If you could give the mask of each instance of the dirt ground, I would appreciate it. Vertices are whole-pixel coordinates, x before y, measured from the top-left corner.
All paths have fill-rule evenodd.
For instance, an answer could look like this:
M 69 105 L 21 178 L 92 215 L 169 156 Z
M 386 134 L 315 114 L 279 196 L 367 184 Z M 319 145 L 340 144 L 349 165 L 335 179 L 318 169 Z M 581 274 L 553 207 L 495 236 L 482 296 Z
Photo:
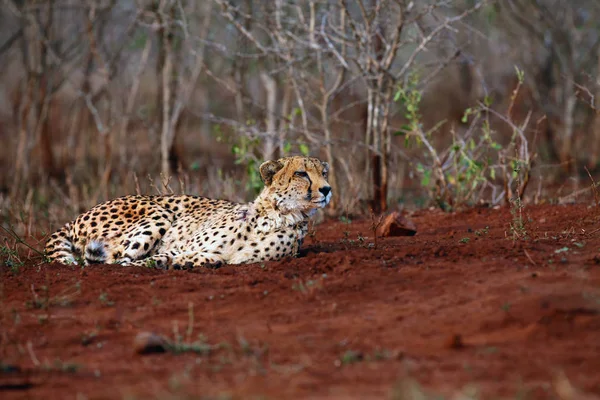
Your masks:
M 34 399 L 296 399 L 418 399 L 421 391 L 435 398 L 491 398 L 574 399 L 600 398 L 600 210 L 583 205 L 526 207 L 526 223 L 521 231 L 529 240 L 514 240 L 509 225 L 513 218 L 509 209 L 478 208 L 454 214 L 423 210 L 410 215 L 418 230 L 417 236 L 380 238 L 374 243 L 370 220 L 329 221 L 316 226 L 314 234 L 306 239 L 302 256 L 278 262 L 187 271 L 167 271 L 111 266 L 80 267 L 52 265 L 30 265 L 15 271 L 2 267 L 0 290 L 0 397 Z M 136 353 L 135 337 L 151 333 L 166 337 L 151 354 Z

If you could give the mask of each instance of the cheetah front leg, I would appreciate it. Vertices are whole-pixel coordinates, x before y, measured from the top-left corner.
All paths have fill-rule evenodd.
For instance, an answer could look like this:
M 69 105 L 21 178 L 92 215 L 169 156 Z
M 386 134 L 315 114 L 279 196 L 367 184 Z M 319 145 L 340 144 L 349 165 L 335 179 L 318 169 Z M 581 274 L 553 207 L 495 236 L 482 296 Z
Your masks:
M 144 259 L 126 263 L 123 265 L 130 266 L 139 266 L 164 269 L 190 269 L 194 267 L 214 267 L 219 266 L 224 262 L 221 256 L 205 252 L 187 252 L 179 253 L 175 251 L 171 251 L 169 252 L 156 254 Z

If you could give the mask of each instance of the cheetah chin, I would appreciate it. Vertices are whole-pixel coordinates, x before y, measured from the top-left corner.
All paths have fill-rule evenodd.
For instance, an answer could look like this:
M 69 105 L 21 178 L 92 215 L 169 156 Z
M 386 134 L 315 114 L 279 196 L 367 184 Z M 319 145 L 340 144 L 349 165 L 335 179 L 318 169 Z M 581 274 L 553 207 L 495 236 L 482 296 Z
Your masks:
M 85 212 L 53 234 L 46 244 L 45 253 L 51 261 L 66 264 L 82 259 L 85 265 L 103 263 L 164 268 L 190 268 L 196 266 L 212 266 L 270 261 L 296 255 L 307 230 L 308 220 L 319 208 L 327 207 L 333 193 L 327 179 L 329 164 L 315 158 L 295 156 L 265 162 L 260 167 L 260 174 L 265 187 L 254 201 L 244 204 L 189 195 L 145 196 L 126 196 L 102 203 Z

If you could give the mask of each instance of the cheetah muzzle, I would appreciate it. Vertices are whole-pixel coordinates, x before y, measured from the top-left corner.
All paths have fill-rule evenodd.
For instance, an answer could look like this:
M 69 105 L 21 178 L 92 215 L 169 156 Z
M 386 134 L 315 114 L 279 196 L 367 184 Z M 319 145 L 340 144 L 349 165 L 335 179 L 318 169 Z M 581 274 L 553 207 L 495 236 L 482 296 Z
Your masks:
M 329 165 L 315 158 L 295 156 L 268 161 L 259 166 L 264 188 L 256 199 L 247 204 L 187 195 L 153 196 L 126 196 L 102 203 L 85 212 L 53 234 L 46 244 L 45 252 L 49 260 L 65 264 L 79 264 L 114 263 L 130 266 L 187 269 L 198 266 L 215 268 L 223 264 L 237 264 L 270 261 L 296 255 L 307 231 L 308 220 L 318 209 L 326 206 L 332 197 L 331 188 L 327 180 Z

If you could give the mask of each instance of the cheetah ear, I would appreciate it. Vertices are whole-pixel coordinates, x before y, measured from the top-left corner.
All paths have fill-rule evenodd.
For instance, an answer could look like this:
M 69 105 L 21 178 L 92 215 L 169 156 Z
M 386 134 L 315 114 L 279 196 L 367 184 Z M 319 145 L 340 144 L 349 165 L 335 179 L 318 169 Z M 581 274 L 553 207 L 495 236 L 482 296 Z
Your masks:
M 279 161 L 270 160 L 262 163 L 259 169 L 262 181 L 266 186 L 270 186 L 272 182 L 274 176 L 277 172 L 283 168 L 283 164 Z

